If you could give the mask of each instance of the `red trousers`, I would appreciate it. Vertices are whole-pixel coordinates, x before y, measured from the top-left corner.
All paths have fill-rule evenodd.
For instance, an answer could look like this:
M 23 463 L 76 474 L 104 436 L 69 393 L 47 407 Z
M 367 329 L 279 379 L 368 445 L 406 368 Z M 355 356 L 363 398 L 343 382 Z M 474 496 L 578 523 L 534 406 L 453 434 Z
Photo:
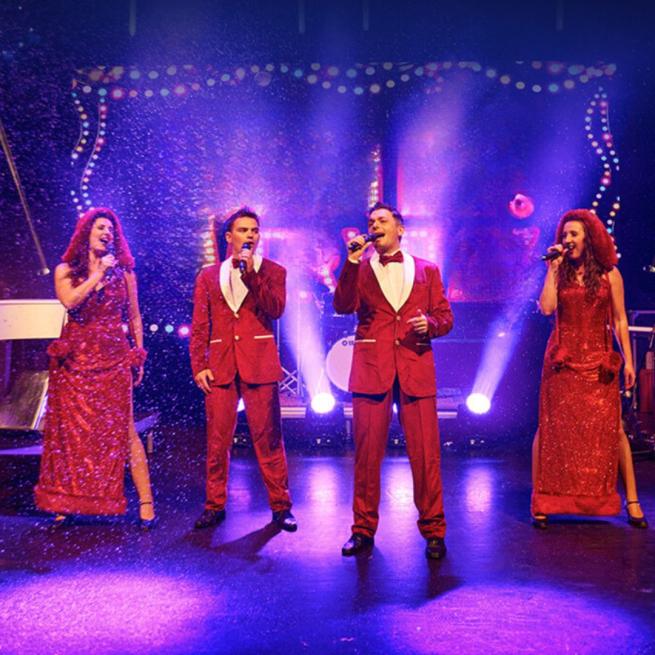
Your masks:
M 355 519 L 351 532 L 373 537 L 377 529 L 379 518 L 378 512 L 380 497 L 380 471 L 387 444 L 395 390 L 398 397 L 400 422 L 404 432 L 413 478 L 414 502 L 419 512 L 418 527 L 424 538 L 444 537 L 446 526 L 444 515 L 440 469 L 440 447 L 435 396 L 425 397 L 412 397 L 403 393 L 396 380 L 394 387 L 385 393 L 377 395 L 353 394 L 353 426 L 355 446 L 355 476 L 353 510 Z
M 291 508 L 291 502 L 288 486 L 288 475 L 286 457 L 282 436 L 280 407 L 277 383 L 255 385 L 247 384 L 237 378 L 228 385 L 212 386 L 212 390 L 206 397 L 207 433 L 208 445 L 207 457 L 206 509 L 223 510 L 227 499 L 227 484 L 231 445 L 236 425 L 238 400 L 243 397 L 247 420 L 258 463 L 268 495 L 269 504 L 273 512 Z

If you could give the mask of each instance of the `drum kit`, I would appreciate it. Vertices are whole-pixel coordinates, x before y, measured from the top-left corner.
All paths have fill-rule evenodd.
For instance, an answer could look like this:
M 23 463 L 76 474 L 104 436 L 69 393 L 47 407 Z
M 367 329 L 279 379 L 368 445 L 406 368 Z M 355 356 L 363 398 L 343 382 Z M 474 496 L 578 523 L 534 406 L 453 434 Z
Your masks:
M 345 395 L 348 389 L 348 383 L 352 362 L 355 328 L 356 330 L 357 319 L 356 315 L 340 315 L 326 311 L 321 318 L 322 332 L 324 346 L 327 353 L 325 361 L 325 373 L 336 391 L 341 392 Z M 326 303 L 326 307 L 331 306 L 331 302 Z

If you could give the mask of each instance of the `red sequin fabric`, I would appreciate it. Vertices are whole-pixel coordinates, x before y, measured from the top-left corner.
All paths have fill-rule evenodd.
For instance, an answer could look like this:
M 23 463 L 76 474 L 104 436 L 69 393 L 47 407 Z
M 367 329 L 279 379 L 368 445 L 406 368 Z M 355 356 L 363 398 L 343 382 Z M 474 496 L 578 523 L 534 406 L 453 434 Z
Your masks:
M 83 514 L 121 514 L 126 510 L 123 482 L 128 453 L 132 387 L 131 366 L 140 365 L 146 351 L 131 349 L 123 328 L 127 307 L 127 294 L 124 276 L 118 276 L 99 291 L 94 291 L 81 306 L 69 312 L 69 319 L 60 338 L 49 347 L 50 373 L 43 453 L 38 484 L 35 489 L 35 501 L 40 509 L 60 513 Z
M 616 490 L 620 418 L 620 402 L 618 373 L 619 355 L 613 351 L 609 324 L 611 299 L 609 282 L 604 277 L 598 293 L 591 298 L 583 286 L 571 285 L 559 289 L 556 326 L 549 338 L 542 375 L 539 414 L 539 463 L 532 498 L 532 514 L 561 514 L 612 515 L 620 512 L 620 500 Z

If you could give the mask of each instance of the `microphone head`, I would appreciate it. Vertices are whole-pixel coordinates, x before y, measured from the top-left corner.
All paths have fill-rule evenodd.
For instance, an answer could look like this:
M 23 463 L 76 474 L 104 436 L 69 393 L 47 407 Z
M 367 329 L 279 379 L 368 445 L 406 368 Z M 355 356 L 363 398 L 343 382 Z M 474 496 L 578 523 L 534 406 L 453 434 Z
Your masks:
M 250 242 L 244 242 L 242 246 L 242 249 L 251 250 L 252 248 L 252 243 Z
M 366 238 L 367 243 L 368 242 L 373 242 L 380 238 L 384 237 L 384 233 L 379 232 L 377 233 L 369 233 Z

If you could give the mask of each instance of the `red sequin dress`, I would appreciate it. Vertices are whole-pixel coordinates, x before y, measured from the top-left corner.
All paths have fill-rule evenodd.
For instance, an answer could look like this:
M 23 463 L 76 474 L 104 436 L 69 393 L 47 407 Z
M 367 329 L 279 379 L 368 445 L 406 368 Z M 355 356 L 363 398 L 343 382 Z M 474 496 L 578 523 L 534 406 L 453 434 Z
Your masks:
M 81 306 L 69 312 L 69 319 L 60 338 L 49 347 L 50 361 L 49 391 L 44 436 L 44 447 L 38 484 L 35 489 L 35 502 L 40 509 L 64 514 L 121 514 L 127 510 L 123 487 L 125 467 L 128 456 L 132 388 L 131 365 L 137 365 L 141 350 L 131 349 L 123 327 L 127 309 L 127 293 L 124 275 L 119 275 L 100 290 L 93 292 Z
M 619 354 L 613 351 L 610 328 L 611 302 L 609 281 L 603 276 L 598 294 L 590 298 L 582 285 L 568 285 L 558 290 L 558 304 L 556 326 L 549 338 L 542 374 L 539 415 L 539 462 L 531 508 L 533 514 L 563 514 L 612 515 L 620 512 L 620 500 L 616 489 L 619 454 L 620 402 L 618 374 L 621 362 Z

